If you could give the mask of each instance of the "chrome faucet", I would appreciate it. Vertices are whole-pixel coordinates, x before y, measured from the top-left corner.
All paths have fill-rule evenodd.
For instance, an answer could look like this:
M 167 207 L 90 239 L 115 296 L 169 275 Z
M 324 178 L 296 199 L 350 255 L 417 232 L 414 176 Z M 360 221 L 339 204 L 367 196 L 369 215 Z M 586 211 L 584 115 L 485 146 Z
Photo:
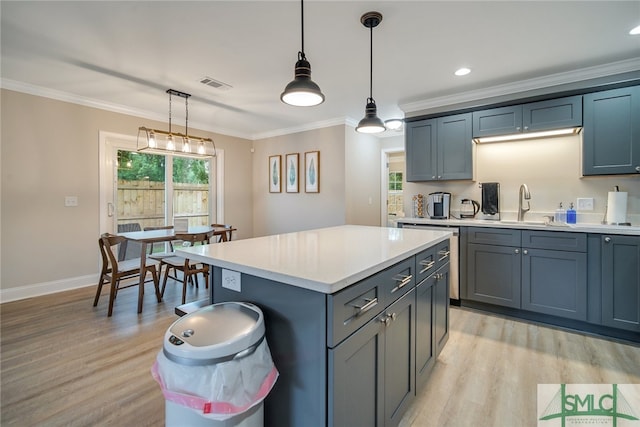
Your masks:
M 522 184 L 519 189 L 519 200 L 518 215 L 517 220 L 523 222 L 524 214 L 530 210 L 530 202 L 527 202 L 527 209 L 523 208 L 523 200 L 530 200 L 531 196 L 527 184 Z

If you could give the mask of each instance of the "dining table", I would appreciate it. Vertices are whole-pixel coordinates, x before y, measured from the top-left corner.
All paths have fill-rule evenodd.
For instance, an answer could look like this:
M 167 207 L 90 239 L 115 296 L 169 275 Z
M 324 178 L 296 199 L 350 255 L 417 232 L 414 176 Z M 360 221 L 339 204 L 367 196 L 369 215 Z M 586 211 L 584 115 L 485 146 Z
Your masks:
M 167 242 L 176 240 L 176 234 L 195 234 L 213 231 L 213 238 L 221 237 L 220 242 L 227 242 L 227 234 L 231 231 L 236 231 L 236 228 L 231 228 L 219 226 L 214 227 L 210 226 L 190 226 L 186 231 L 173 228 L 116 233 L 117 235 L 125 237 L 128 241 L 138 242 L 140 245 L 140 271 L 144 272 L 147 260 L 147 244 Z M 142 305 L 144 284 L 146 275 L 140 274 L 139 284 L 138 313 L 142 313 Z M 156 296 L 159 303 L 163 300 L 157 288 L 156 287 Z

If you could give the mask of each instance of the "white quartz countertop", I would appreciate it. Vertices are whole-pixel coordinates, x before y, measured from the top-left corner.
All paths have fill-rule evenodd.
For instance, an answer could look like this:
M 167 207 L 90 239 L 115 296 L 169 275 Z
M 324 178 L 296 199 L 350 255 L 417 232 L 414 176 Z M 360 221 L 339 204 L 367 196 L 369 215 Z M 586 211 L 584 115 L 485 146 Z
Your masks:
M 480 227 L 525 229 L 555 231 L 626 235 L 633 235 L 640 236 L 640 226 L 623 226 L 591 223 L 565 224 L 553 224 L 547 225 L 541 221 L 525 221 L 519 222 L 515 220 L 494 220 L 472 219 L 445 219 L 413 218 L 408 217 L 404 218 L 397 218 L 394 222 L 405 224 L 417 224 L 456 227 L 465 226 Z
M 184 256 L 212 265 L 328 294 L 336 292 L 449 238 L 453 234 L 448 231 L 421 230 L 351 225 L 340 226 L 219 243 L 178 249 Z

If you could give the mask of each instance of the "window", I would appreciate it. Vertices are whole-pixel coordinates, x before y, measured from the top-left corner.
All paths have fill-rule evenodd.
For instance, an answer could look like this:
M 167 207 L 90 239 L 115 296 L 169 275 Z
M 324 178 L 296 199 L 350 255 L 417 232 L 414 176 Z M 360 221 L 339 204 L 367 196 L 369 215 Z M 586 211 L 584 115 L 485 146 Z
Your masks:
M 389 173 L 388 184 L 388 205 L 387 210 L 388 214 L 393 215 L 403 211 L 403 194 L 402 190 L 403 182 L 403 172 L 393 171 Z

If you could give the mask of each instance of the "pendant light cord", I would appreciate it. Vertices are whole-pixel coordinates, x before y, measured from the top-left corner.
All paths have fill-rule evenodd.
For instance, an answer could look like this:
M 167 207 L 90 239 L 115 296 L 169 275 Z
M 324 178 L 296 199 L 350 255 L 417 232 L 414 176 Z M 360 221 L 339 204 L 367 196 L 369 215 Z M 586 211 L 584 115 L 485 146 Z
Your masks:
M 185 134 L 187 138 L 188 136 L 188 97 L 185 97 Z M 187 139 L 188 141 L 188 138 Z
M 172 101 L 171 92 L 167 92 L 169 93 L 169 134 L 171 134 L 171 122 L 172 116 L 171 118 L 172 108 Z
M 372 85 L 373 65 L 373 26 L 371 26 L 370 29 L 370 95 L 369 99 L 373 101 L 372 92 Z
M 303 0 L 301 0 L 301 50 L 303 57 L 304 55 L 304 9 Z

